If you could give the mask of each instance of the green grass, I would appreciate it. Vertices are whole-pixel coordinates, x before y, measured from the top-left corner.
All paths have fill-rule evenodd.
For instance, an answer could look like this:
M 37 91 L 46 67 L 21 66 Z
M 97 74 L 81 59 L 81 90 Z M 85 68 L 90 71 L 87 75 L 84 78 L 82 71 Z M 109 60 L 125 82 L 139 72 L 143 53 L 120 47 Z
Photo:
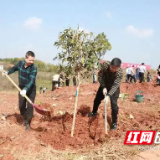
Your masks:
M 36 80 L 36 82 L 37 89 L 38 91 L 41 86 L 47 87 L 50 91 L 51 89 L 52 83 L 52 79 L 53 73 L 49 72 L 38 72 Z M 7 90 L 11 90 L 15 91 L 17 90 L 13 84 L 8 80 L 8 78 L 4 76 L 3 78 L 0 74 L 0 80 L 1 84 L 0 87 L 0 91 Z M 18 85 L 18 73 L 16 72 L 14 73 L 10 75 L 9 75 L 12 80 Z
M 37 91 L 39 91 L 39 89 L 41 86 L 46 87 L 47 87 L 48 90 L 51 90 L 52 86 L 52 78 L 55 73 L 51 72 L 38 72 L 37 74 L 36 81 Z M 0 74 L 0 80 L 1 84 L 0 87 L 0 91 L 7 90 L 11 90 L 16 91 L 17 89 L 15 87 L 5 76 L 3 78 Z M 13 81 L 17 84 L 18 84 L 18 73 L 16 72 L 14 73 L 10 75 L 9 75 Z M 73 86 L 73 83 L 72 78 L 73 78 L 71 75 L 70 80 L 70 86 Z M 92 78 L 88 78 L 90 79 L 86 79 L 85 82 L 92 82 Z M 65 86 L 65 83 L 64 84 Z
M 52 76 L 56 73 L 50 72 L 38 72 L 37 75 L 36 81 L 37 91 L 39 91 L 39 89 L 41 86 L 46 87 L 49 89 L 47 90 L 51 90 L 52 86 Z M 0 91 L 7 90 L 11 90 L 15 91 L 17 90 L 13 85 L 6 77 L 2 77 L 2 75 L 0 75 L 0 80 L 1 84 L 0 87 Z M 10 76 L 15 83 L 18 84 L 18 73 L 16 72 L 11 75 Z M 122 81 L 124 82 L 125 80 L 126 75 L 125 74 L 125 69 L 123 69 L 123 73 L 124 72 Z M 83 81 L 88 82 L 92 82 L 92 75 L 89 79 L 86 79 Z M 155 71 L 154 70 L 150 70 L 150 72 L 152 75 L 153 76 L 155 75 Z M 71 76 L 70 78 L 70 86 L 72 86 L 73 85 L 72 78 Z M 146 79 L 146 74 L 145 76 L 145 81 Z

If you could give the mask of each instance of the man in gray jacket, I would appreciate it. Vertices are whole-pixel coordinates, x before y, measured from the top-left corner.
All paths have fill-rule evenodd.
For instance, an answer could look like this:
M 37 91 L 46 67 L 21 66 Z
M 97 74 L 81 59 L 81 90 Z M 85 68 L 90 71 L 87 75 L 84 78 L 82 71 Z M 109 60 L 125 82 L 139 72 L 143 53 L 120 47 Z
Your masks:
M 114 58 L 111 62 L 107 62 L 103 63 L 102 69 L 100 70 L 99 75 L 99 80 L 100 86 L 97 92 L 93 107 L 92 113 L 91 113 L 87 116 L 91 117 L 97 115 L 97 111 L 100 104 L 102 100 L 106 97 L 105 100 L 107 103 L 110 99 L 111 100 L 112 118 L 112 123 L 111 130 L 115 130 L 117 127 L 117 116 L 119 108 L 117 104 L 117 101 L 119 97 L 120 89 L 120 83 L 122 79 L 123 75 L 123 72 L 121 68 L 120 69 L 121 64 L 121 60 L 118 58 Z

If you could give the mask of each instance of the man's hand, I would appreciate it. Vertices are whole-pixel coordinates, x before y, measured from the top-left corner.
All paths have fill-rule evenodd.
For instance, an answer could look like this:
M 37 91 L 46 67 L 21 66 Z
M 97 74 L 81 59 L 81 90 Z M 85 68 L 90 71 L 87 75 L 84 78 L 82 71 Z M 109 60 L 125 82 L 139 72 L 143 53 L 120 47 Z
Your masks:
M 60 82 L 64 82 L 64 80 L 60 78 Z
M 105 101 L 107 104 L 109 102 L 110 98 L 109 96 L 105 96 L 104 102 Z
M 106 96 L 107 94 L 107 89 L 105 87 L 103 90 L 103 95 Z
M 22 97 L 26 96 L 26 90 L 21 90 L 20 93 Z
M 7 72 L 3 70 L 2 73 L 2 75 L 3 77 L 8 74 Z

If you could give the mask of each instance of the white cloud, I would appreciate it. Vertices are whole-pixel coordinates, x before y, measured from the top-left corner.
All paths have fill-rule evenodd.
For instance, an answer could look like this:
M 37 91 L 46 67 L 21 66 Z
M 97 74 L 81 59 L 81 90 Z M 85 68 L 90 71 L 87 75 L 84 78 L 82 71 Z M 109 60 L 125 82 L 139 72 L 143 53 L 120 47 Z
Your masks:
M 84 31 L 86 33 L 90 33 L 90 31 L 81 27 L 79 27 L 79 28 L 80 31 Z
M 135 35 L 142 38 L 149 37 L 153 35 L 154 31 L 153 29 L 140 29 L 133 27 L 135 26 L 130 25 L 129 26 L 128 25 L 126 29 L 127 31 L 127 32 Z
M 35 30 L 39 29 L 41 27 L 42 23 L 42 19 L 35 17 L 31 17 L 26 20 L 25 21 L 23 26 L 28 29 Z
M 108 11 L 109 12 L 106 12 L 104 13 L 107 18 L 111 19 L 112 17 L 112 13 Z

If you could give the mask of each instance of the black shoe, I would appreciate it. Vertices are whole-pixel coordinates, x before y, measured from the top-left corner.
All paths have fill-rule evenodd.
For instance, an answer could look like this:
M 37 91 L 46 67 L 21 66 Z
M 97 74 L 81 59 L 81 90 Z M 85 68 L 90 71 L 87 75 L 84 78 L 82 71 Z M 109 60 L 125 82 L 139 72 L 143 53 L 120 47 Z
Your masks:
M 97 115 L 97 111 L 96 113 L 90 113 L 89 112 L 88 117 L 92 117 Z
M 26 126 L 25 130 L 28 131 L 30 130 L 30 125 L 28 124 L 26 124 Z
M 111 130 L 116 130 L 117 128 L 117 123 L 113 123 L 111 127 Z

